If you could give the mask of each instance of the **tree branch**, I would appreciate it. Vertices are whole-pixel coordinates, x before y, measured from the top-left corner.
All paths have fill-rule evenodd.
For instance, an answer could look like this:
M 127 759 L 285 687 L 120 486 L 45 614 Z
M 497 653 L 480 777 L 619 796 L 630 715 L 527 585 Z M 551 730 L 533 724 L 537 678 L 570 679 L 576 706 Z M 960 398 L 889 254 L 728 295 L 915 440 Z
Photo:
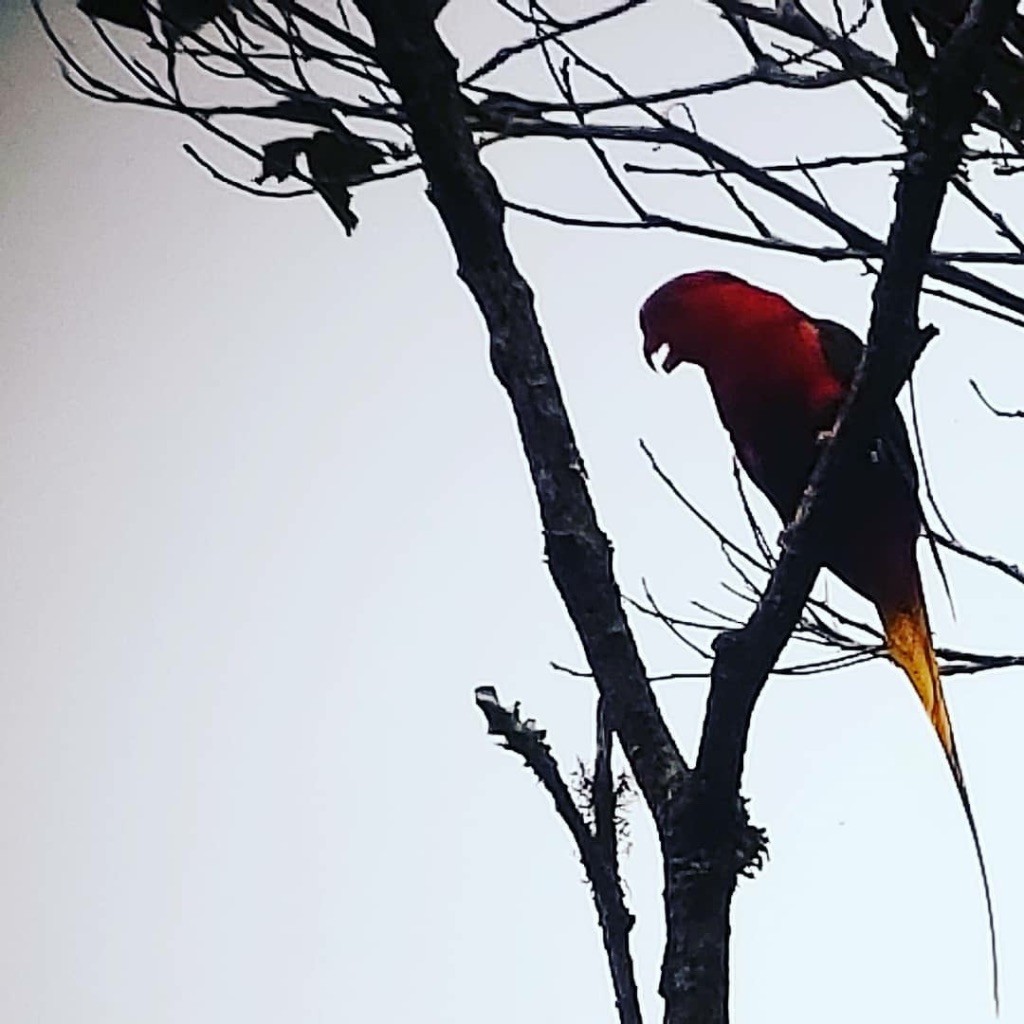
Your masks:
M 614 737 L 606 700 L 599 696 L 595 716 L 595 754 L 592 785 L 592 798 L 595 839 L 617 878 L 619 873 L 618 852 L 617 801 L 612 763 Z
M 430 186 L 429 194 L 446 228 L 458 260 L 458 271 L 475 298 L 489 329 L 492 365 L 511 402 L 538 499 L 550 572 L 578 633 L 601 695 L 606 699 L 627 760 L 660 829 L 667 802 L 683 787 L 690 773 L 658 709 L 625 614 L 613 572 L 611 546 L 599 526 L 568 415 L 533 305 L 532 294 L 513 261 L 504 233 L 504 205 L 493 178 L 483 166 L 465 119 L 466 106 L 455 78 L 456 62 L 439 38 L 427 8 L 416 0 L 358 0 L 357 5 L 372 27 L 378 60 L 400 97 Z
M 476 688 L 475 701 L 487 720 L 489 734 L 501 736 L 506 747 L 521 756 L 553 800 L 556 811 L 572 835 L 589 882 L 600 922 L 618 1009 L 620 1024 L 642 1024 L 633 962 L 629 947 L 629 935 L 635 919 L 626 907 L 615 861 L 607 856 L 599 835 L 594 834 L 573 798 L 545 739 L 546 733 L 531 719 L 522 719 L 517 704 L 510 710 L 501 705 L 494 687 L 484 686 Z
M 1000 409 L 991 404 L 981 390 L 979 385 L 973 379 L 968 382 L 983 404 L 994 414 L 999 417 L 1006 418 L 1024 418 L 1024 410 L 1008 410 Z

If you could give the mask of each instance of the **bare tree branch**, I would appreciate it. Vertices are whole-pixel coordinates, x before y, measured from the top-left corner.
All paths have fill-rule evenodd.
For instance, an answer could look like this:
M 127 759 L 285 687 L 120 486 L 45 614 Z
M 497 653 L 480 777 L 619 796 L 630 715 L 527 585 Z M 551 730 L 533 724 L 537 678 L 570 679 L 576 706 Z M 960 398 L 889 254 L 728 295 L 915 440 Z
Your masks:
M 476 689 L 476 703 L 486 718 L 489 733 L 503 738 L 506 747 L 521 756 L 551 797 L 557 812 L 572 836 L 588 879 L 601 926 L 614 989 L 620 1024 L 642 1024 L 629 937 L 635 919 L 626 907 L 615 860 L 607 855 L 607 839 L 600 830 L 592 832 L 561 774 L 557 762 L 545 740 L 546 732 L 537 727 L 533 720 L 520 717 L 518 704 L 509 710 L 500 704 L 494 687 L 483 686 Z M 614 807 L 611 824 L 614 830 Z M 599 813 L 595 803 L 595 819 Z
M 493 178 L 483 167 L 465 120 L 465 108 L 454 75 L 454 62 L 422 7 L 410 0 L 357 0 L 357 5 L 372 26 L 378 60 L 401 97 L 431 189 L 430 196 L 448 232 L 459 261 L 459 272 L 481 309 L 490 331 L 492 365 L 512 403 L 537 493 L 551 573 L 581 639 L 602 696 L 608 699 L 614 726 L 641 791 L 655 814 L 685 781 L 689 772 L 658 710 L 626 618 L 611 567 L 611 548 L 599 527 L 568 416 L 535 313 L 530 290 L 516 268 L 504 236 L 502 202 Z
M 514 57 L 518 56 L 559 37 L 614 19 L 634 8 L 644 4 L 648 0 L 621 0 L 621 2 L 599 12 L 582 17 L 573 22 L 562 24 L 548 31 L 541 31 L 517 44 L 503 47 L 462 80 L 462 85 L 469 85 L 496 70 Z

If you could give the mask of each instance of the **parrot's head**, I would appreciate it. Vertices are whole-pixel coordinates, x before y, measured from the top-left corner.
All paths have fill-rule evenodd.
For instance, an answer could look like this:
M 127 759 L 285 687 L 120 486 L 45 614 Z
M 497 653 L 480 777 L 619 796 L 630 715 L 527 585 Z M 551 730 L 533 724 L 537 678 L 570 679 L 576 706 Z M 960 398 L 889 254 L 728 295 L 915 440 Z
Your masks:
M 643 352 L 648 364 L 655 368 L 655 356 L 664 351 L 661 367 L 667 373 L 685 361 L 707 368 L 716 355 L 731 358 L 759 326 L 780 316 L 788 316 L 796 312 L 784 298 L 754 286 L 726 271 L 702 270 L 679 276 L 663 284 L 647 298 L 640 310 L 639 320 L 644 339 Z

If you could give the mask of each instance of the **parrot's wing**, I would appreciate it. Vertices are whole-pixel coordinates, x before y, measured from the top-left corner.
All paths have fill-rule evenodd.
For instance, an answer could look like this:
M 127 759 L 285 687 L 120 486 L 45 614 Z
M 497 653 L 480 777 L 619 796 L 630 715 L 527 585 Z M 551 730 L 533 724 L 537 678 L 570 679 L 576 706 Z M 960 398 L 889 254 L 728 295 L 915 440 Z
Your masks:
M 952 607 L 952 597 L 950 585 L 934 534 L 927 522 L 919 497 L 919 472 L 912 450 L 908 430 L 901 412 L 894 406 L 891 414 L 875 442 L 872 451 L 876 458 L 893 466 L 911 494 L 918 509 L 924 533 L 948 598 Z M 846 388 L 851 386 L 864 351 L 864 345 L 853 331 L 839 323 L 825 319 L 812 321 L 817 329 L 825 360 L 830 369 Z
M 817 329 L 825 360 L 835 377 L 847 388 L 851 387 L 864 350 L 864 345 L 855 333 L 841 324 L 828 320 L 814 320 L 814 325 Z M 897 467 L 909 490 L 916 498 L 919 484 L 918 470 L 913 456 L 908 432 L 902 414 L 895 406 L 892 413 L 876 441 L 874 449 L 878 457 L 890 462 Z
M 851 330 L 836 322 L 823 319 L 816 319 L 812 321 L 819 333 L 819 339 L 826 362 L 834 375 L 847 388 L 851 385 L 863 354 L 864 346 L 859 337 Z

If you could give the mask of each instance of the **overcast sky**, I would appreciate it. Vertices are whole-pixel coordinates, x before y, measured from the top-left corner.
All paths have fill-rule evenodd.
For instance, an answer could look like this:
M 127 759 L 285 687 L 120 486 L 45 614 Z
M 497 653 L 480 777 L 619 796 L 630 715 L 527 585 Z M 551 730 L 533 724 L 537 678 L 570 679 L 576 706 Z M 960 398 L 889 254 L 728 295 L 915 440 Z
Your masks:
M 532 493 L 505 398 L 488 371 L 485 333 L 418 178 L 359 191 L 360 229 L 349 239 L 319 201 L 261 202 L 216 185 L 180 151 L 187 139 L 217 157 L 216 145 L 164 114 L 99 107 L 69 92 L 23 0 L 4 0 L 0 10 L 0 879 L 0 1020 L 41 1024 L 264 1024 L 413 1019 L 439 1022 L 613 1021 L 614 1011 L 593 910 L 571 844 L 531 776 L 486 736 L 471 693 L 486 681 L 545 725 L 566 771 L 591 750 L 592 687 L 549 669 L 549 660 L 583 666 L 577 642 L 547 575 Z M 773 680 L 757 709 L 744 791 L 772 839 L 770 864 L 735 897 L 732 975 L 735 1022 L 981 1021 L 992 1017 L 984 903 L 967 829 L 938 746 L 906 680 L 889 664 L 822 677 Z M 638 594 L 644 577 L 667 608 L 685 612 L 694 598 L 741 610 L 719 585 L 728 575 L 716 548 L 651 475 L 637 445 L 645 437 L 689 495 L 731 528 L 740 526 L 727 443 L 699 374 L 651 375 L 640 358 L 635 309 L 654 285 L 687 268 L 726 267 L 785 292 L 801 307 L 864 329 L 870 284 L 854 266 L 819 265 L 669 234 L 576 232 L 511 218 L 514 253 L 533 285 L 624 590 Z M 966 542 L 1021 560 L 1020 424 L 993 419 L 967 387 L 974 376 L 1001 405 L 1023 405 L 1021 337 L 1008 327 L 932 300 L 925 311 L 943 330 L 920 367 L 922 418 L 933 478 L 947 516 Z M 1019 871 L 1021 672 L 1009 671 L 947 684 L 959 746 L 989 862 L 1003 966 L 1003 1021 L 1024 1021 L 1024 890 Z M 796 98 L 766 89 L 694 105 L 705 129 L 763 159 L 894 148 L 857 91 Z M 592 45 L 639 89 L 722 75 L 744 66 L 731 36 L 703 6 L 661 2 Z M 489 157 L 510 197 L 579 213 L 626 215 L 583 153 L 559 143 L 514 145 Z M 938 642 L 998 651 L 1024 650 L 1022 591 L 979 569 L 954 562 L 955 622 L 930 568 L 927 581 Z M 649 821 L 635 804 L 626 871 L 646 1013 L 659 1017 L 660 877 Z M 822 179 L 843 208 L 881 232 L 892 182 L 881 173 Z M 513 27 L 469 0 L 452 2 L 443 25 L 460 53 L 479 54 Z M 743 226 L 716 191 L 670 181 L 651 191 L 687 220 Z M 662 683 L 657 694 L 687 753 L 699 731 L 703 683 Z M 636 625 L 652 672 L 694 667 L 684 648 L 642 622 Z M 943 225 L 947 244 L 994 247 L 990 233 L 960 208 Z M 86 25 L 64 20 L 80 53 L 96 56 Z M 871 612 L 832 580 L 827 590 L 853 612 Z M 788 212 L 762 204 L 780 230 L 799 224 Z

